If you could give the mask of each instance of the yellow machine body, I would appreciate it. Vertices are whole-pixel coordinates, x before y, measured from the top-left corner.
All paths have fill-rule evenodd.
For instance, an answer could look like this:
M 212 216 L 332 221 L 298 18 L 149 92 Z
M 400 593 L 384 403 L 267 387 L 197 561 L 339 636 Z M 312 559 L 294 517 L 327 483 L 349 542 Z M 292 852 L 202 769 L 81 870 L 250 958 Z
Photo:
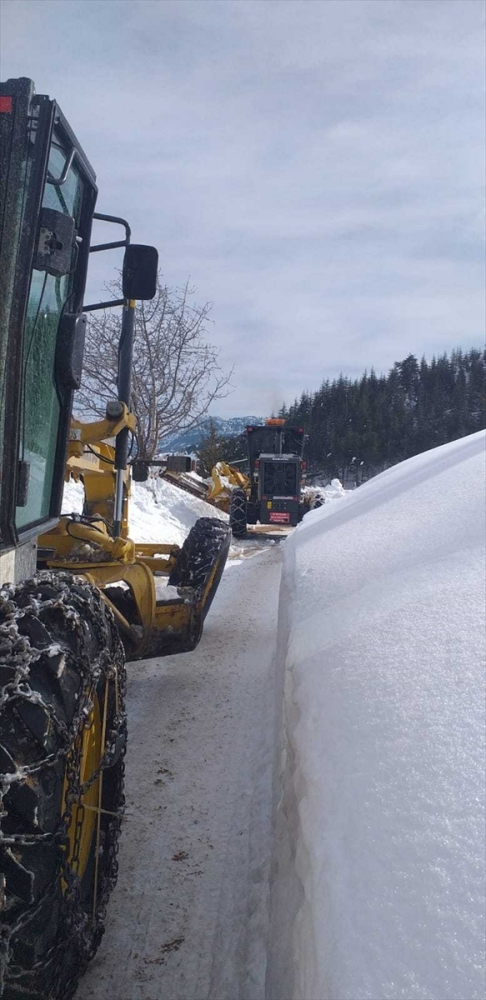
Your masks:
M 230 498 L 232 489 L 239 487 L 249 492 L 250 486 L 250 482 L 249 478 L 235 467 L 221 461 L 214 466 L 211 473 L 212 482 L 208 487 L 206 498 L 207 502 L 213 504 L 228 513 L 230 508 Z
M 167 589 L 167 579 L 176 565 L 180 547 L 174 544 L 154 543 L 138 543 L 128 538 L 128 508 L 130 493 L 130 477 L 128 469 L 125 475 L 122 529 L 119 537 L 113 537 L 110 531 L 113 521 L 115 493 L 114 448 L 109 442 L 124 427 L 135 428 L 134 416 L 124 405 L 122 416 L 116 421 L 105 419 L 90 423 L 72 420 L 65 479 L 81 482 L 84 487 L 84 503 L 82 520 L 73 515 L 62 516 L 56 527 L 40 536 L 38 541 L 40 564 L 50 569 L 63 569 L 81 575 L 100 589 L 106 602 L 113 611 L 130 657 L 137 658 L 183 651 L 194 647 L 201 633 L 206 600 L 213 586 L 218 567 L 216 562 L 202 590 L 192 591 L 190 587 Z

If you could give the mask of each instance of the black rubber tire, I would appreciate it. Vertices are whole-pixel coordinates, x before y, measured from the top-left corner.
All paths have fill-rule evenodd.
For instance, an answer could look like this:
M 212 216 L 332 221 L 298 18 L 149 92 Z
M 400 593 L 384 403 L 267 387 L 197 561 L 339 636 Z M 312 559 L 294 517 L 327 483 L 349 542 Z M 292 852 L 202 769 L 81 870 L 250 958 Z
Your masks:
M 180 588 L 189 587 L 194 590 L 196 601 L 204 594 L 204 601 L 202 607 L 202 621 L 205 620 L 219 585 L 227 559 L 231 538 L 231 531 L 226 522 L 216 518 L 203 517 L 199 519 L 191 529 L 178 554 L 176 564 L 169 577 L 168 584 Z M 205 595 L 204 593 L 210 580 L 210 584 Z
M 250 498 L 247 502 L 246 514 L 247 524 L 254 525 L 258 523 L 259 509 L 260 505 L 258 501 Z
M 0 996 L 5 1000 L 67 1000 L 74 994 L 79 979 L 101 940 L 107 899 L 117 877 L 117 846 L 124 802 L 123 779 L 126 736 L 124 655 L 114 619 L 98 591 L 71 574 L 50 572 L 0 592 L 0 792 L 2 800 L 0 823 L 0 866 L 3 888 L 3 905 L 0 911 Z M 106 752 L 100 763 L 103 774 L 98 869 L 96 900 L 94 882 L 96 842 L 95 832 L 88 841 L 86 870 L 80 879 L 68 859 L 68 833 L 72 814 L 81 798 L 79 745 L 96 697 L 103 717 L 106 703 Z
M 247 531 L 247 499 L 245 491 L 241 488 L 237 487 L 231 491 L 230 500 L 230 505 L 229 522 L 234 537 L 240 539 L 246 537 Z

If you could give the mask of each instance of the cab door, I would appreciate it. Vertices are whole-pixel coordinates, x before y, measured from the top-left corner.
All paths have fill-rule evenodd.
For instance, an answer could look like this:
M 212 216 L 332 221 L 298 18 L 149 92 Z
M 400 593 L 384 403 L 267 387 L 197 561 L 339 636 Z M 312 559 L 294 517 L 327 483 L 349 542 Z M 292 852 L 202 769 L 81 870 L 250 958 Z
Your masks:
M 0 550 L 8 550 L 54 524 L 60 511 L 67 440 L 73 400 L 73 376 L 69 381 L 70 351 L 76 344 L 72 335 L 81 314 L 88 263 L 91 228 L 97 192 L 95 175 L 81 147 L 56 102 L 43 95 L 36 95 L 32 81 L 23 78 L 0 83 L 0 324 Z M 76 351 L 79 369 L 80 351 Z
M 94 207 L 93 188 L 77 156 L 68 167 L 73 148 L 70 139 L 58 121 L 52 133 L 41 209 L 51 210 L 55 215 L 41 212 L 37 248 L 34 254 L 32 273 L 25 319 L 20 426 L 19 458 L 21 467 L 28 469 L 26 494 L 16 509 L 16 526 L 19 533 L 29 526 L 37 525 L 58 514 L 60 485 L 63 475 L 66 439 L 73 394 L 61 384 L 56 359 L 60 324 L 66 313 L 72 314 L 81 307 L 89 245 L 90 223 Z M 49 239 L 51 220 L 62 229 L 59 213 L 68 220 L 74 221 L 67 273 L 55 274 L 43 269 L 42 239 Z

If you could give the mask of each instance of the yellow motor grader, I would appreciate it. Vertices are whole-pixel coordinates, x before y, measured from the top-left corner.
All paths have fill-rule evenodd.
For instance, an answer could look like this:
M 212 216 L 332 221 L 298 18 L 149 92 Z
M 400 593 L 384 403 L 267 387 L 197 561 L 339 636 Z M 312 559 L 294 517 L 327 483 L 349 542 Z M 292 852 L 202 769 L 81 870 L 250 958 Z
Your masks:
M 123 807 L 123 761 L 126 743 L 125 660 L 194 649 L 223 570 L 230 542 L 230 528 L 214 518 L 201 518 L 181 547 L 170 544 L 137 544 L 127 535 L 130 486 L 129 442 L 136 425 L 129 406 L 135 302 L 154 297 L 158 254 L 153 247 L 130 244 L 130 227 L 124 219 L 95 213 L 97 190 L 94 172 L 57 102 L 36 93 L 31 81 L 23 78 L 0 84 L 0 505 L 0 996 L 5 1000 L 68 1000 L 102 936 L 107 901 L 117 876 L 117 844 Z M 72 419 L 74 390 L 80 386 L 87 312 L 114 307 L 122 308 L 117 397 L 100 420 L 87 423 Z M 88 264 L 91 253 L 123 248 L 123 297 L 119 300 L 83 305 Z M 83 513 L 60 515 L 65 478 L 82 481 L 85 494 Z M 92 220 L 122 226 L 123 238 L 94 245 L 91 239 Z
M 209 484 L 191 477 L 177 466 L 177 456 L 169 457 L 163 476 L 176 485 L 198 496 L 228 514 L 233 536 L 239 539 L 248 537 L 248 530 L 269 536 L 296 526 L 307 512 L 323 502 L 317 490 L 305 488 L 306 464 L 303 458 L 304 428 L 287 425 L 283 418 L 270 418 L 260 425 L 246 426 L 247 461 L 248 475 L 234 465 L 221 461 L 213 467 Z

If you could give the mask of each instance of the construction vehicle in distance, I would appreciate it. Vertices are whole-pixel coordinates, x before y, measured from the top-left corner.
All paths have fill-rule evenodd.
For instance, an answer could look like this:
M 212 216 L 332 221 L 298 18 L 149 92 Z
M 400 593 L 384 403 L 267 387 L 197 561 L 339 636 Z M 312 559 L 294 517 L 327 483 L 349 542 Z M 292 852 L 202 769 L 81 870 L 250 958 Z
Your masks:
M 302 488 L 305 477 L 305 463 L 302 457 L 304 441 L 304 428 L 287 426 L 282 418 L 270 418 L 262 425 L 247 426 L 246 431 L 249 470 L 246 484 L 235 484 L 230 493 L 229 519 L 234 537 L 241 538 L 246 536 L 248 525 L 262 525 L 295 527 L 310 507 L 310 503 L 303 493 Z
M 305 490 L 306 463 L 303 458 L 304 432 L 302 427 L 288 426 L 282 418 L 270 418 L 262 425 L 247 426 L 246 430 L 248 474 L 235 465 L 221 461 L 213 467 L 209 484 L 192 476 L 189 456 L 168 456 L 166 460 L 160 462 L 163 477 L 180 488 L 195 495 L 228 514 L 233 536 L 238 539 L 247 537 L 248 530 L 268 535 L 297 525 L 308 510 L 322 503 L 317 491 Z
M 126 740 L 125 689 L 125 650 L 132 659 L 194 649 L 222 573 L 230 542 L 230 528 L 213 518 L 199 519 L 181 548 L 170 544 L 139 545 L 128 537 L 128 508 L 130 489 L 129 441 L 136 425 L 129 406 L 135 301 L 154 297 L 158 258 L 155 248 L 130 244 L 130 228 L 124 219 L 94 213 L 97 191 L 94 171 L 56 102 L 36 93 L 31 81 L 23 78 L 0 84 L 0 384 L 0 996 L 5 1000 L 67 1000 L 74 995 L 79 977 L 101 940 L 107 901 L 117 875 L 117 847 L 123 803 L 123 777 Z M 72 419 L 73 395 L 81 380 L 86 312 L 117 306 L 122 308 L 117 398 L 107 405 L 105 416 L 89 424 Z M 117 248 L 124 250 L 122 299 L 83 306 L 89 254 Z M 85 484 L 84 513 L 60 516 L 64 479 L 71 476 Z M 122 225 L 124 236 L 109 243 L 91 244 L 92 220 Z
M 305 490 L 306 464 L 302 456 L 304 445 L 304 427 L 292 427 L 279 417 L 272 417 L 263 424 L 249 425 L 246 429 L 247 457 L 247 473 L 228 462 L 218 462 L 212 470 L 210 483 L 192 478 L 189 456 L 169 456 L 158 464 L 162 466 L 162 474 L 165 479 L 228 514 L 234 538 L 246 538 L 248 527 L 262 534 L 271 534 L 282 529 L 294 528 L 309 510 L 320 503 L 317 491 Z

